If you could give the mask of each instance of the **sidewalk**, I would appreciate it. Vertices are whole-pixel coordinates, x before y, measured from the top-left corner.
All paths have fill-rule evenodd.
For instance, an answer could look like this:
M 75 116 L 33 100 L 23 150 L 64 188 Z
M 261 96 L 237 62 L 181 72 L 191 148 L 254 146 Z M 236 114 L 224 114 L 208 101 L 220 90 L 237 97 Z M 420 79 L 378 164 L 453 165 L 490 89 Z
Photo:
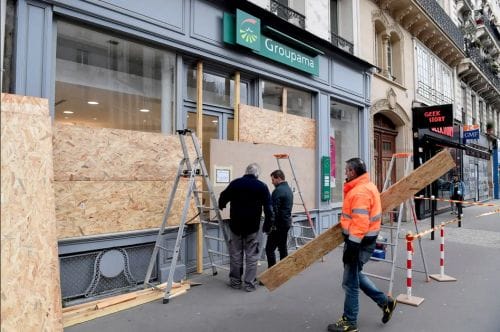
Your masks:
M 194 287 L 185 295 L 173 299 L 167 304 L 162 304 L 160 300 L 65 329 L 72 332 L 109 331 L 131 332 L 180 331 L 228 331 L 251 332 L 286 331 L 326 331 L 326 326 L 337 319 L 342 313 L 344 294 L 341 286 L 342 270 L 340 249 L 336 249 L 325 257 L 324 262 L 318 262 L 273 292 L 261 287 L 251 294 L 226 287 L 228 273 L 221 271 L 218 276 L 204 275 L 194 275 L 190 279 L 202 282 L 201 286 Z M 384 325 L 380 321 L 382 314 L 379 308 L 364 295 L 360 294 L 360 314 L 358 324 L 360 331 L 366 332 L 379 330 L 388 332 L 413 331 L 493 332 L 500 330 L 500 214 L 478 218 L 474 217 L 493 208 L 474 206 L 465 208 L 461 229 L 455 223 L 445 228 L 445 274 L 458 278 L 456 282 L 440 283 L 436 281 L 426 282 L 424 274 L 415 271 L 423 271 L 423 265 L 415 245 L 412 295 L 426 299 L 418 308 L 399 303 L 390 322 Z M 398 261 L 394 283 L 394 296 L 406 293 L 405 246 L 403 238 L 407 230 L 414 230 L 413 223 L 406 222 L 400 234 Z M 422 241 L 429 273 L 439 273 L 439 235 L 432 242 L 427 235 Z M 372 262 L 366 265 L 366 271 L 388 275 L 389 269 L 387 265 L 379 262 Z M 446 213 L 436 216 L 436 225 L 456 216 Z M 419 231 L 430 229 L 430 219 L 418 222 Z M 382 290 L 387 291 L 388 282 L 373 279 Z M 500 205 L 500 200 L 487 202 Z M 266 262 L 260 267 L 265 268 Z

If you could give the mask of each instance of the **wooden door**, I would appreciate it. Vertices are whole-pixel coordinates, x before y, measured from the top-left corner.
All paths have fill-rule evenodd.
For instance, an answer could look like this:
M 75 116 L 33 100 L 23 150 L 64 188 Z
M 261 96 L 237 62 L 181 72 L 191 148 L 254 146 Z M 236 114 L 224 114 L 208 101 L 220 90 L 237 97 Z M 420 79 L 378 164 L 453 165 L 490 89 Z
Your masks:
M 380 191 L 382 191 L 387 172 L 389 168 L 392 156 L 396 151 L 396 140 L 397 132 L 395 127 L 391 120 L 380 114 L 376 114 L 374 117 L 374 151 L 375 173 L 375 183 Z M 391 172 L 391 184 L 396 183 L 396 167 L 394 166 Z

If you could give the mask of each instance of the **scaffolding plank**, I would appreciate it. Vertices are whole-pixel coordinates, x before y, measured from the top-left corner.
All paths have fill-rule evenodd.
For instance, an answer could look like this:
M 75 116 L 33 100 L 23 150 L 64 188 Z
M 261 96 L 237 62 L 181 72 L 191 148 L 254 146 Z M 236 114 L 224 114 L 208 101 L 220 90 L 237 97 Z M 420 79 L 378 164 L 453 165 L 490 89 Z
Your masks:
M 319 236 L 285 258 L 269 269 L 261 273 L 258 278 L 271 292 L 299 273 L 304 270 L 326 254 L 344 242 L 340 225 L 339 223 L 321 234 Z M 453 159 L 449 151 L 445 149 L 405 177 L 396 183 L 381 194 L 382 208 L 382 212 L 387 212 L 412 197 L 420 190 L 428 185 L 455 166 Z

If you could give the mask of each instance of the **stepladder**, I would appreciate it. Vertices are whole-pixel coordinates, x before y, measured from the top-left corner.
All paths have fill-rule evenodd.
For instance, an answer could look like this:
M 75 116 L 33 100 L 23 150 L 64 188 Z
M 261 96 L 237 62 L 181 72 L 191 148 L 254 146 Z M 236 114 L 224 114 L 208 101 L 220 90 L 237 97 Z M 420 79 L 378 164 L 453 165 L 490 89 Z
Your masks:
M 274 154 L 279 169 L 288 174 L 287 178 L 291 178 L 289 184 L 291 187 L 294 194 L 294 207 L 299 206 L 298 210 L 294 208 L 292 215 L 292 223 L 289 234 L 288 247 L 292 249 L 297 249 L 317 236 L 317 232 L 315 224 L 307 207 L 301 189 L 292 160 L 289 154 Z
M 158 267 L 158 252 L 162 250 L 171 255 L 167 283 L 162 303 L 169 303 L 174 277 L 185 232 L 187 223 L 197 219 L 202 226 L 203 238 L 213 275 L 217 274 L 219 268 L 225 269 L 229 258 L 227 247 L 229 239 L 228 228 L 222 218 L 213 188 L 203 156 L 200 145 L 195 133 L 188 129 L 177 131 L 183 156 L 179 164 L 157 236 L 155 244 L 146 274 L 144 286 L 154 286 L 150 282 L 154 267 Z M 177 234 L 173 248 L 168 248 L 165 244 L 165 238 L 169 219 L 175 217 L 172 210 L 175 198 L 182 195 L 179 185 L 181 181 L 186 181 L 181 215 L 178 225 Z M 197 214 L 188 221 L 188 211 L 192 209 L 194 204 Z M 194 150 L 194 154 L 191 158 L 188 146 L 189 142 Z
M 390 271 L 388 276 L 369 272 L 369 266 L 364 273 L 369 276 L 388 281 L 389 285 L 387 295 L 392 296 L 393 291 L 394 277 L 397 260 L 398 250 L 398 241 L 405 210 L 410 213 L 416 232 L 418 233 L 418 227 L 413 198 L 401 203 L 398 208 L 384 215 L 383 218 L 375 252 L 371 260 L 390 264 Z M 411 171 L 412 160 L 413 156 L 412 153 L 396 153 L 392 155 L 390 163 L 387 170 L 383 187 L 382 192 L 388 189 L 392 184 L 392 178 L 393 170 L 398 166 L 397 163 L 400 160 L 404 162 L 404 176 L 407 176 Z M 419 239 L 418 245 L 427 281 L 429 278 L 423 250 Z

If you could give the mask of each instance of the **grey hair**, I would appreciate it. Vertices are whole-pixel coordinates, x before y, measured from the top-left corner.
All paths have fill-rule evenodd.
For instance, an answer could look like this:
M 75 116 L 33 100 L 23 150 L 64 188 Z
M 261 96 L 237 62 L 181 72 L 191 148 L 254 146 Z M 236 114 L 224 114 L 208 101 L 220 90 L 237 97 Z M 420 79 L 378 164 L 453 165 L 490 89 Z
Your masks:
M 245 174 L 248 175 L 252 175 L 258 178 L 260 173 L 260 166 L 256 163 L 250 163 L 246 168 Z

